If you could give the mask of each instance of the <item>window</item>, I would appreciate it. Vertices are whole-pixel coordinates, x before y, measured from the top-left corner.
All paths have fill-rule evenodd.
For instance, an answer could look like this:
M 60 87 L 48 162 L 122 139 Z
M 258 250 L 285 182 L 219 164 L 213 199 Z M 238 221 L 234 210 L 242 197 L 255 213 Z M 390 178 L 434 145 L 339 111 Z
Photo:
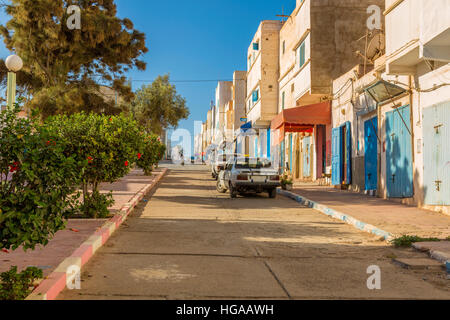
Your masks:
M 285 108 L 285 93 L 283 90 L 282 95 L 282 110 L 286 109 Z
M 286 45 L 285 41 L 283 41 L 282 46 L 282 53 L 284 54 L 285 53 Z
M 252 99 L 253 103 L 256 103 L 259 99 L 259 90 L 254 90 L 256 91 L 253 91 L 252 95 Z
M 304 40 L 298 49 L 299 63 L 300 68 L 301 66 L 302 68 L 305 63 L 305 42 Z
M 259 41 L 258 41 L 254 43 L 253 44 L 253 49 L 254 51 L 258 51 L 259 49 Z
M 295 85 L 296 84 L 292 83 L 291 88 L 291 89 L 292 94 L 295 90 Z

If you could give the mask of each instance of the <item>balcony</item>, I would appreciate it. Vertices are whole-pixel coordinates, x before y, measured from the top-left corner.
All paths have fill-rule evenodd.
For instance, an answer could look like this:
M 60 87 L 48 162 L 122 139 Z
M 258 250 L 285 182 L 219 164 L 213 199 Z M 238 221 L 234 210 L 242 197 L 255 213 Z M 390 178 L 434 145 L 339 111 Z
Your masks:
M 408 75 L 416 73 L 416 66 L 421 62 L 426 60 L 446 62 L 450 62 L 450 19 L 446 10 L 436 10 L 436 8 L 446 8 L 446 0 L 424 0 L 420 1 L 412 0 L 394 1 L 391 6 L 387 8 L 385 12 L 386 18 L 386 53 L 387 63 L 386 68 L 388 74 L 401 74 Z

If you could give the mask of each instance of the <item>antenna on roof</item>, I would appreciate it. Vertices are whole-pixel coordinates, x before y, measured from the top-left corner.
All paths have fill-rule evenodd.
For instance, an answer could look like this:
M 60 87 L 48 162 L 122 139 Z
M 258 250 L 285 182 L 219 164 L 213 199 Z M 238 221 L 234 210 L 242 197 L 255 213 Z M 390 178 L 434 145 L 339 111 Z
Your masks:
M 282 13 L 281 15 L 277 15 L 275 16 L 283 18 L 281 20 L 282 23 L 286 22 L 284 20 L 284 18 L 288 18 L 290 17 L 289 15 L 285 15 L 284 12 L 284 4 L 282 7 Z

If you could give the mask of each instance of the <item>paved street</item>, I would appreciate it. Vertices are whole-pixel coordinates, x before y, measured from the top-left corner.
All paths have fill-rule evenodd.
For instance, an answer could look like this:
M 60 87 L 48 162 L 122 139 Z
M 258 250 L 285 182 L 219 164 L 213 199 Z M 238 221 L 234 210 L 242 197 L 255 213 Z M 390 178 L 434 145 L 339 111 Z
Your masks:
M 450 287 L 443 270 L 406 270 L 392 263 L 392 259 L 400 257 L 425 258 L 424 254 L 407 249 L 395 249 L 374 237 L 311 209 L 300 207 L 296 202 L 280 196 L 276 199 L 270 199 L 265 195 L 231 199 L 228 194 L 216 193 L 215 184 L 205 167 L 197 166 L 178 167 L 174 166 L 154 193 L 146 198 L 108 242 L 83 269 L 81 290 L 65 291 L 57 298 L 62 299 L 325 299 L 420 298 L 433 299 L 450 298 Z M 374 264 L 381 268 L 382 290 L 368 290 L 367 285 L 367 268 Z

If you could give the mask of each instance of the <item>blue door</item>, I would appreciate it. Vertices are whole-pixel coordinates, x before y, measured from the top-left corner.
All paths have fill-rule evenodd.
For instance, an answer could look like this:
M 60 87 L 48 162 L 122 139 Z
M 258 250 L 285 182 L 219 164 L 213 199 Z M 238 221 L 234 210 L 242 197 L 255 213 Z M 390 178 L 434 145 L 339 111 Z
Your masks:
M 365 190 L 377 190 L 378 184 L 378 141 L 377 137 L 378 131 L 378 119 L 379 118 L 375 117 L 365 122 L 364 126 L 365 130 L 365 160 L 364 158 L 365 166 Z
M 304 148 L 303 149 L 303 177 L 306 178 L 310 178 L 311 176 L 311 153 L 312 137 L 308 136 L 310 137 L 305 137 L 303 140 L 303 144 Z
M 342 181 L 342 169 L 341 171 L 343 161 L 342 150 L 342 144 L 341 137 L 342 127 L 332 128 L 332 185 L 341 185 Z
M 345 175 L 346 179 L 345 180 L 345 184 L 349 184 L 348 185 L 352 183 L 352 137 L 351 124 L 350 122 L 346 122 L 345 127 L 345 162 L 346 163 L 345 168 L 346 172 Z
M 413 176 L 412 153 L 412 147 L 410 129 L 410 106 L 406 105 L 386 114 L 386 139 L 387 143 L 386 150 L 386 170 L 387 192 L 389 198 L 408 198 L 413 196 Z
M 281 143 L 280 152 L 281 154 L 280 158 L 281 162 L 281 166 L 283 173 L 285 169 L 285 143 L 284 139 Z
M 423 122 L 424 146 L 423 155 L 424 153 L 424 202 L 428 205 L 433 205 L 446 206 L 450 205 L 450 101 L 426 108 L 423 113 L 424 118 Z

